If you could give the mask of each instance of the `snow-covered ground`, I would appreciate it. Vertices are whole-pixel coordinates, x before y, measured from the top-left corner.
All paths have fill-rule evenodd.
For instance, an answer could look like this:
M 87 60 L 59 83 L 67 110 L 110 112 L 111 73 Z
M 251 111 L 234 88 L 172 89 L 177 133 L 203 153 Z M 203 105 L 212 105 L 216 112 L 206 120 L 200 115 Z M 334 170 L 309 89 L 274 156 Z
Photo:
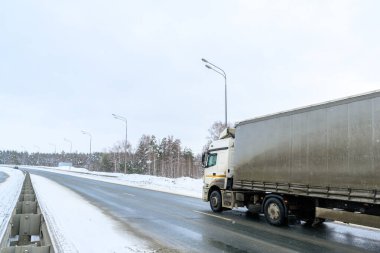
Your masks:
M 4 173 L 8 176 L 4 182 L 0 184 L 0 240 L 3 236 L 6 228 L 10 218 L 19 196 L 22 186 L 24 178 L 24 174 L 20 171 L 12 168 L 6 167 L 0 167 L 0 171 Z
M 106 215 L 78 194 L 50 180 L 40 176 L 31 175 L 32 182 L 42 211 L 47 222 L 49 231 L 57 252 L 92 252 L 96 253 L 115 252 L 154 252 L 150 247 L 149 243 L 140 238 L 136 237 L 133 233 L 126 228 L 120 228 L 114 220 Z M 154 190 L 201 198 L 202 179 L 181 178 L 173 179 L 145 175 L 95 172 L 91 172 L 83 168 L 65 167 L 41 167 L 21 166 L 25 168 L 39 170 L 44 170 L 56 173 L 65 174 L 107 182 Z M 0 239 L 4 233 L 12 211 L 15 205 L 21 189 L 24 177 L 23 173 L 10 167 L 0 167 L 0 171 L 4 172 L 9 176 L 0 186 Z
M 72 175 L 79 177 L 92 179 L 107 182 L 130 186 L 177 194 L 191 197 L 202 198 L 202 186 L 203 184 L 202 179 L 194 179 L 187 177 L 173 179 L 169 178 L 135 174 L 108 173 L 104 172 L 93 172 L 83 168 L 67 167 L 44 167 L 22 166 L 24 168 L 40 170 L 44 170 L 57 173 Z
M 101 253 L 112 252 L 154 252 L 149 249 L 148 243 L 136 237 L 129 231 L 118 227 L 117 223 L 79 195 L 52 181 L 41 176 L 31 175 L 31 178 L 41 209 L 48 224 L 50 236 L 55 243 L 57 251 L 66 253 L 83 252 Z

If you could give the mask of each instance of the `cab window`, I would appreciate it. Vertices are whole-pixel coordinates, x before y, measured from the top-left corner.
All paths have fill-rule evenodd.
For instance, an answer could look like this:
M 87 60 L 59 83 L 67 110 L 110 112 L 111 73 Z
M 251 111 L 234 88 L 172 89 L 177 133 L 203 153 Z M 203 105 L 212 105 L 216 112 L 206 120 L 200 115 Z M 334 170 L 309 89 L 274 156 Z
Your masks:
M 207 163 L 207 167 L 211 167 L 215 165 L 216 165 L 217 159 L 217 154 L 209 154 L 208 157 Z

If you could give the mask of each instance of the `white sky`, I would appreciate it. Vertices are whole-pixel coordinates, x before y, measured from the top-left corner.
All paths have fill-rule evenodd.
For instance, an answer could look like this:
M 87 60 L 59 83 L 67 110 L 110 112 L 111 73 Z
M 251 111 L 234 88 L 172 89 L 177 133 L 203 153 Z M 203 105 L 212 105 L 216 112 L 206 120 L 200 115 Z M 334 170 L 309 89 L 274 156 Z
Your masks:
M 101 151 L 124 138 L 124 123 L 112 118 L 112 112 L 128 118 L 128 139 L 135 148 L 142 134 L 154 134 L 160 139 L 170 134 L 181 139 L 183 145 L 192 148 L 194 152 L 200 152 L 208 134 L 207 130 L 215 120 L 224 121 L 224 81 L 221 76 L 205 68 L 200 59 L 205 58 L 224 69 L 228 77 L 228 120 L 234 122 L 266 114 L 375 90 L 380 88 L 380 30 L 379 1 L 300 1 L 207 1 L 203 0 L 181 1 L 99 1 L 93 0 L 37 1 L 3 1 L 0 5 L 0 149 L 9 149 L 34 151 L 51 152 L 55 149 L 49 143 L 57 144 L 57 151 L 69 151 L 69 145 L 63 138 L 73 141 L 73 151 L 88 152 L 89 138 L 81 133 L 83 129 L 93 134 L 93 151 Z

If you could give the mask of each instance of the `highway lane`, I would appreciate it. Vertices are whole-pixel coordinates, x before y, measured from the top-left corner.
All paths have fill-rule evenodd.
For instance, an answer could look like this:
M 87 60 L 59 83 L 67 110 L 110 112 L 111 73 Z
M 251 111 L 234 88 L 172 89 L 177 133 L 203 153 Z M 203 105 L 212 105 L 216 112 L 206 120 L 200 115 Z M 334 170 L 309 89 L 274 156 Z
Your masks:
M 327 223 L 316 229 L 301 225 L 293 225 L 286 227 L 274 227 L 267 224 L 263 217 L 252 217 L 241 211 L 228 211 L 221 214 L 215 214 L 210 211 L 208 204 L 198 199 L 109 183 L 42 171 L 29 170 L 32 174 L 41 175 L 73 190 L 100 208 L 107 214 L 119 222 L 121 227 L 132 231 L 137 235 L 149 239 L 159 252 L 310 252 L 380 252 L 380 231 L 331 223 Z

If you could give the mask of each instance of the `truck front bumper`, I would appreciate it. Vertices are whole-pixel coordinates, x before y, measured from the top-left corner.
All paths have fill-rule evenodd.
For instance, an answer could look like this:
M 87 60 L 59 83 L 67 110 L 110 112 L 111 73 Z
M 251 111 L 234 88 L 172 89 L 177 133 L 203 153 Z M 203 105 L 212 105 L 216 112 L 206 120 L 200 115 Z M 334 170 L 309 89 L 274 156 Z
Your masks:
M 208 196 L 209 188 L 204 186 L 203 188 L 202 195 L 202 200 L 206 202 L 207 202 L 209 201 Z

